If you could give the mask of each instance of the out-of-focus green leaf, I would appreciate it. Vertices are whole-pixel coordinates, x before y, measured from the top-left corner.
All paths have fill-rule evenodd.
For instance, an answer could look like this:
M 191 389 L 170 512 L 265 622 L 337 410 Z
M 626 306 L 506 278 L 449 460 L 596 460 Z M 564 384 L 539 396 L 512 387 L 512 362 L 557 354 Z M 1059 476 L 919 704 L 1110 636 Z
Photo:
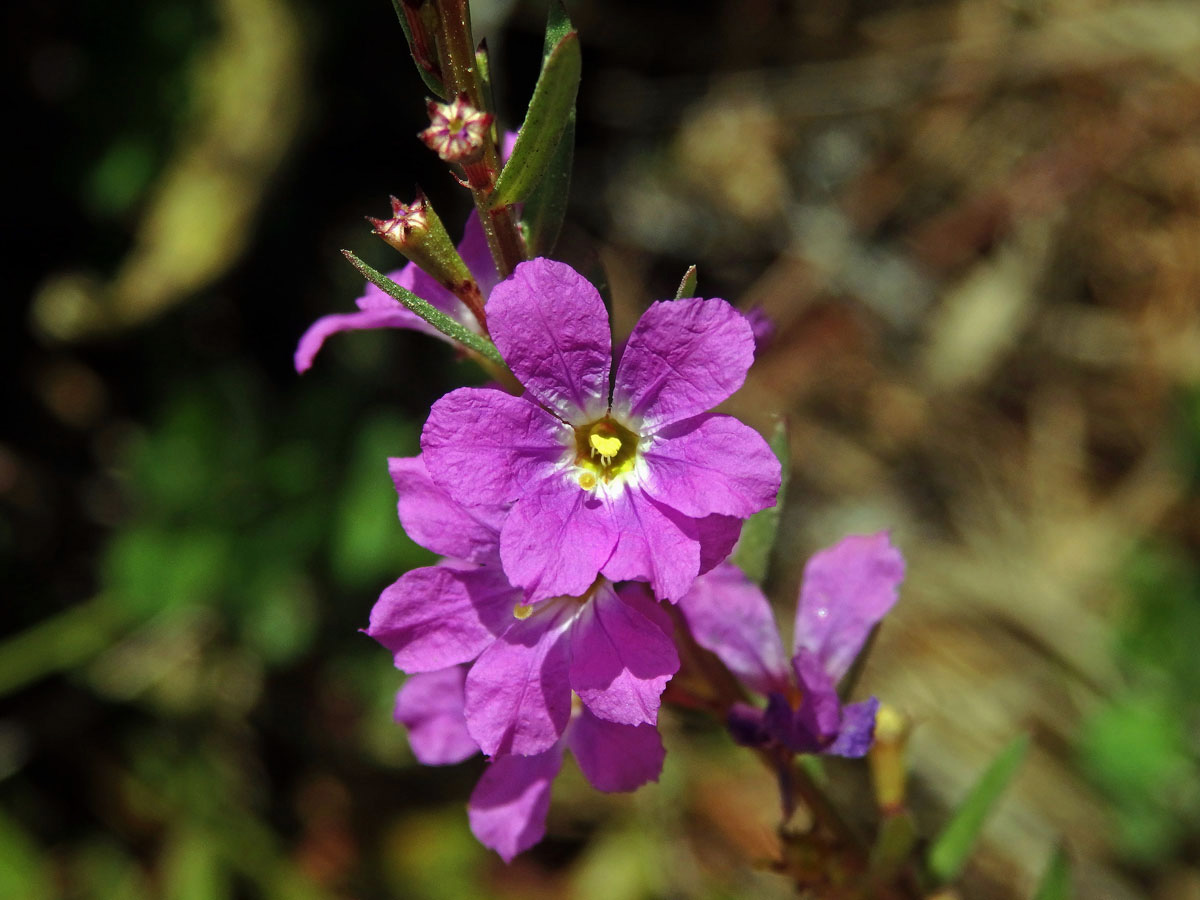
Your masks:
M 551 47 L 543 60 L 542 68 L 510 158 L 502 170 L 489 202 L 494 207 L 511 205 L 526 200 L 539 182 L 551 167 L 557 147 L 573 114 L 581 72 L 581 54 L 577 32 L 572 29 L 560 4 L 552 3 L 547 30 L 547 44 Z
M 17 823 L 0 813 L 0 897 L 23 898 L 51 897 L 55 895 L 50 867 L 39 851 L 35 843 L 21 828 Z
M 1072 890 L 1069 860 L 1063 848 L 1059 847 L 1055 851 L 1049 862 L 1038 887 L 1032 900 L 1071 900 Z
M 886 816 L 882 821 L 870 857 L 870 877 L 874 883 L 883 883 L 891 879 L 908 860 L 917 839 L 915 824 L 911 815 L 906 810 L 897 814 Z
M 751 580 L 761 584 L 766 576 L 778 529 L 780 513 L 785 501 L 790 467 L 790 456 L 786 423 L 781 420 L 776 423 L 769 444 L 781 462 L 782 478 L 776 504 L 753 515 L 746 522 L 732 556 L 733 561 Z
M 682 279 L 675 295 L 675 299 L 681 299 L 695 297 L 698 280 L 698 271 L 696 266 L 692 265 L 688 269 Z
M 145 525 L 128 529 L 115 535 L 107 550 L 103 566 L 106 590 L 113 602 L 135 615 L 148 616 L 164 610 L 211 603 L 219 596 L 225 584 L 233 551 L 233 535 L 224 531 L 200 528 L 177 531 L 154 525 Z
M 1021 735 L 1004 748 L 979 779 L 938 836 L 931 844 L 927 857 L 927 866 L 932 877 L 939 883 L 946 883 L 958 877 L 964 867 L 987 820 L 1022 763 L 1029 747 L 1029 735 Z
M 418 50 L 412 28 L 405 13 L 403 6 L 403 0 L 391 0 L 401 26 L 414 63 L 424 83 L 433 94 L 443 99 L 449 99 L 444 86 L 438 75 L 422 64 L 420 56 L 424 54 L 436 54 L 436 50 L 432 44 L 432 37 L 431 30 L 426 26 L 425 31 L 430 37 L 430 47 L 426 50 Z M 432 10 L 433 4 L 429 3 L 423 8 L 427 11 Z M 430 61 L 436 65 L 436 58 Z
M 388 476 L 387 457 L 413 455 L 418 450 L 418 434 L 415 426 L 390 416 L 378 418 L 368 423 L 359 436 L 351 459 L 336 518 L 332 559 L 334 574 L 344 586 L 355 589 L 369 586 L 386 577 L 397 577 L 407 568 L 430 560 L 429 554 L 412 542 L 403 531 L 397 519 L 395 489 Z
M 183 826 L 176 834 L 167 849 L 164 864 L 165 900 L 220 900 L 233 896 L 227 873 L 221 864 L 212 842 L 201 833 Z
M 241 630 L 245 640 L 266 662 L 277 664 L 288 662 L 307 649 L 312 643 L 319 619 L 312 591 L 299 573 L 267 566 L 252 578 L 243 608 Z
M 1195 776 L 1195 763 L 1190 759 L 1184 722 L 1171 698 L 1148 692 L 1118 700 L 1091 716 L 1082 729 L 1080 740 L 1081 765 L 1085 773 L 1109 799 L 1113 807 L 1121 849 L 1128 857 L 1149 864 L 1170 854 L 1183 834 L 1185 817 L 1200 806 L 1200 793 Z
M 80 900 L 149 900 L 153 896 L 145 874 L 140 867 L 115 841 L 106 837 L 84 845 L 75 855 L 70 864 L 72 881 L 82 886 L 84 891 Z

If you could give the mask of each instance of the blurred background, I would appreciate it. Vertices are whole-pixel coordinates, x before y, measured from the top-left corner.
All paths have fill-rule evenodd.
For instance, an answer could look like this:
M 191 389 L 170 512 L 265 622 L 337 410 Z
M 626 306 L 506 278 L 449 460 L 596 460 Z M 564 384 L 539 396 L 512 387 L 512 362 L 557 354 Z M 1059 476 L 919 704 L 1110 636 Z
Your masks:
M 381 587 L 429 557 L 400 531 L 384 457 L 412 454 L 430 401 L 478 374 L 438 342 L 400 332 L 339 336 L 302 379 L 290 366 L 296 339 L 316 316 L 349 309 L 362 284 L 337 251 L 349 247 L 381 269 L 400 264 L 362 221 L 421 184 L 455 234 L 468 201 L 419 141 L 424 94 L 387 0 L 164 0 L 111 4 L 14 0 L 3 7 L 10 131 L 0 364 L 5 385 L 0 452 L 0 898 L 789 897 L 792 889 L 765 867 L 776 852 L 774 784 L 758 763 L 702 718 L 663 716 L 668 758 L 662 781 L 631 796 L 597 795 L 570 766 L 556 786 L 548 840 L 507 868 L 471 838 L 463 807 L 482 763 L 432 770 L 415 765 L 390 710 L 400 678 L 383 650 L 359 632 Z M 767 310 L 778 332 L 729 409 L 764 430 L 782 413 L 791 431 L 792 485 L 769 587 L 783 622 L 789 621 L 804 557 L 847 532 L 890 528 L 910 563 L 901 602 L 882 632 L 861 685 L 912 716 L 912 807 L 930 835 L 996 752 L 1021 731 L 1034 746 L 961 886 L 962 897 L 1027 898 L 1056 844 L 1071 854 L 1080 898 L 1200 898 L 1200 56 L 1200 11 L 1193 0 L 735 0 L 708 3 L 569 0 L 585 48 L 575 178 L 562 258 L 606 271 L 619 332 L 698 263 L 701 294 Z M 489 38 L 506 124 L 518 125 L 540 61 L 542 3 L 475 2 L 476 36 Z M 863 806 L 862 767 L 829 768 L 835 791 Z

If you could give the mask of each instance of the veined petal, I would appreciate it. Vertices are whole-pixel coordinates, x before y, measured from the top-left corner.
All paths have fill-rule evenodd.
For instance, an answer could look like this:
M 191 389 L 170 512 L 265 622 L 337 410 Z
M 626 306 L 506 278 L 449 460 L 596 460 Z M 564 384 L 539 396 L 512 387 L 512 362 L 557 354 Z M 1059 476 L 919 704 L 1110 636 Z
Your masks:
M 456 502 L 431 479 L 422 458 L 418 457 L 388 458 L 388 468 L 398 494 L 398 514 L 405 531 L 415 542 L 440 555 L 477 562 L 498 561 L 500 527 L 508 510 L 501 506 L 464 506 Z
M 469 733 L 488 757 L 511 753 L 525 755 L 540 753 L 555 743 L 563 733 L 570 715 L 568 626 L 574 613 L 573 603 L 566 602 L 537 608 L 526 620 L 513 620 L 509 628 L 481 654 L 467 676 L 465 709 Z
M 706 414 L 675 423 L 660 430 L 644 452 L 647 474 L 643 481 L 645 490 L 661 502 L 689 516 L 700 517 L 716 513 L 744 518 L 774 504 L 780 484 L 781 468 L 779 461 L 766 442 L 756 431 L 729 416 Z
M 538 402 L 566 420 L 575 423 L 603 415 L 607 411 L 611 360 L 611 339 L 608 316 L 597 289 L 565 263 L 540 258 L 518 264 L 510 278 L 493 288 L 487 307 L 490 335 L 512 371 Z
M 873 697 L 865 701 L 843 707 L 840 729 L 837 737 L 823 752 L 827 754 L 856 758 L 866 755 L 873 743 L 874 729 L 879 701 Z
M 654 621 L 638 610 L 634 595 L 627 601 L 618 596 L 609 585 L 604 585 L 585 603 L 572 624 L 570 635 L 571 658 L 569 672 L 570 686 L 593 714 L 607 721 L 631 725 L 656 722 L 661 693 L 680 664 L 673 642 Z
M 655 303 L 645 312 L 631 334 L 618 366 L 613 395 L 613 412 L 643 421 L 643 432 L 652 432 L 663 426 L 710 410 L 740 388 L 754 357 L 754 339 L 751 325 L 732 306 L 720 299 L 685 299 Z
M 754 691 L 764 695 L 774 691 L 786 691 L 789 684 L 788 665 L 773 613 L 765 595 L 735 565 L 724 563 L 697 580 L 677 605 L 699 646 L 712 652 L 741 680 Z
M 479 841 L 496 852 L 507 862 L 539 842 L 544 835 L 553 781 L 561 767 L 563 750 L 560 743 L 548 750 L 533 756 L 506 755 L 493 760 L 481 777 L 468 803 L 468 813 L 471 830 Z
M 478 752 L 478 747 L 467 732 L 463 708 L 463 689 L 466 670 L 459 665 L 449 668 L 410 676 L 397 694 L 394 712 L 394 720 L 406 726 L 410 745 L 417 760 L 426 765 L 450 765 L 463 761 Z
M 695 521 L 657 502 L 638 487 L 631 485 L 605 499 L 610 518 L 619 537 L 611 556 L 603 565 L 601 572 L 612 581 L 643 580 L 650 582 L 657 596 L 674 601 L 686 592 L 698 574 L 700 563 L 700 542 Z
M 470 661 L 483 651 L 509 624 L 514 604 L 520 602 L 521 593 L 513 588 L 498 567 L 462 568 L 443 564 L 409 571 L 384 591 L 372 610 L 367 633 L 393 652 L 395 665 L 406 672 L 427 672 Z
M 666 753 L 660 736 L 655 726 L 644 724 L 635 726 L 615 723 L 599 719 L 585 707 L 572 721 L 566 735 L 566 742 L 574 755 L 584 775 L 594 788 L 606 792 L 631 791 L 644 784 L 658 780 Z
M 462 505 L 500 505 L 517 500 L 527 489 L 529 482 L 555 470 L 567 451 L 567 442 L 575 440 L 570 428 L 529 400 L 494 389 L 478 388 L 460 388 L 444 396 L 434 403 L 422 434 L 421 442 L 425 464 L 433 481 Z
M 819 659 L 825 671 L 835 683 L 847 672 L 872 629 L 890 609 L 897 599 L 899 585 L 904 578 L 904 561 L 898 549 L 892 545 L 886 532 L 868 536 L 849 536 L 833 546 L 814 555 L 805 566 L 796 615 L 794 642 L 795 652 L 808 651 Z
M 582 489 L 563 472 L 557 472 L 526 485 L 526 492 L 513 507 L 502 528 L 500 550 L 505 571 L 512 582 L 522 587 L 529 603 L 559 596 L 580 596 L 592 585 L 599 571 L 612 554 L 617 538 L 617 531 L 608 510 L 600 498 Z

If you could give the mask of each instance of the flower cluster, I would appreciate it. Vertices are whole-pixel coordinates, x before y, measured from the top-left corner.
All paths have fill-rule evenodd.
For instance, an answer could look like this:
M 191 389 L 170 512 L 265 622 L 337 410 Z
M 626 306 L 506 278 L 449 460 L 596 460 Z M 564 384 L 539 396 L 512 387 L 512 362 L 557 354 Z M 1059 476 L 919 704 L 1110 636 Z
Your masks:
M 727 561 L 746 518 L 776 503 L 781 465 L 762 437 L 736 419 L 709 411 L 741 387 L 765 331 L 723 300 L 692 298 L 652 304 L 614 356 L 607 312 L 597 290 L 567 264 L 540 258 L 518 264 L 509 278 L 499 281 L 476 217 L 457 249 L 486 301 L 486 326 L 451 292 L 411 263 L 394 279 L 464 325 L 489 336 L 523 391 L 519 396 L 494 387 L 456 389 L 434 403 L 422 433 L 420 457 L 389 459 L 401 523 L 412 538 L 442 558 L 434 565 L 409 571 L 382 593 L 365 631 L 392 652 L 396 666 L 411 675 L 397 696 L 395 718 L 406 726 L 419 762 L 450 765 L 482 751 L 491 761 L 468 803 L 471 826 L 478 839 L 508 860 L 542 838 L 552 782 L 569 748 L 587 779 L 600 791 L 628 791 L 659 777 L 665 753 L 656 726 L 663 690 L 680 666 L 672 619 L 662 603 L 677 604 L 691 636 L 766 700 L 765 708 L 739 703 L 730 710 L 729 727 L 742 744 L 861 756 L 871 741 L 876 702 L 842 706 L 835 688 L 871 628 L 893 602 L 903 563 L 884 536 L 848 540 L 812 560 L 801 596 L 795 652 L 790 673 L 766 598 Z M 372 287 L 353 314 L 323 318 L 306 333 L 296 354 L 297 369 L 306 370 L 325 338 L 338 331 L 380 327 L 427 329 L 424 320 Z

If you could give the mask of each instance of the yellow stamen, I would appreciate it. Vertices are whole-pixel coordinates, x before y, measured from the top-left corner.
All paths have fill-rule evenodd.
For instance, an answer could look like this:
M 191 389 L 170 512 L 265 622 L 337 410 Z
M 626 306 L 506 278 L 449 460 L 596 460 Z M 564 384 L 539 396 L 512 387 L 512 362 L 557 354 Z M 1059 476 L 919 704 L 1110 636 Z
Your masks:
M 601 458 L 601 463 L 606 466 L 610 464 L 613 458 L 617 455 L 621 448 L 621 441 L 619 437 L 602 435 L 594 433 L 588 436 L 592 454 L 593 458 L 598 452 Z
M 596 476 L 593 473 L 585 471 L 580 474 L 578 481 L 580 487 L 586 490 L 591 490 L 596 486 L 597 482 Z
M 514 617 L 520 620 L 523 620 L 529 617 L 533 611 L 532 605 L 518 604 L 514 606 L 513 613 Z

